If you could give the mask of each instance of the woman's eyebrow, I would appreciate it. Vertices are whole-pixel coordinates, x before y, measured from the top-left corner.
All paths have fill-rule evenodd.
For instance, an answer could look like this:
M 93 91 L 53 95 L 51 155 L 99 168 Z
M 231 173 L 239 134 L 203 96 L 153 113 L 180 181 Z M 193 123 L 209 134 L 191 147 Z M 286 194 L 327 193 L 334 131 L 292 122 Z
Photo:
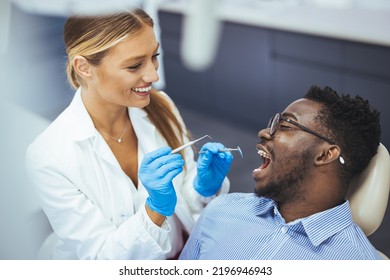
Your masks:
M 140 55 L 138 56 L 130 57 L 125 60 L 124 59 L 124 63 L 128 63 L 134 60 L 139 60 L 144 58 L 148 56 L 146 55 Z M 156 48 L 155 49 L 153 53 L 156 53 L 158 51 L 160 44 L 158 43 Z

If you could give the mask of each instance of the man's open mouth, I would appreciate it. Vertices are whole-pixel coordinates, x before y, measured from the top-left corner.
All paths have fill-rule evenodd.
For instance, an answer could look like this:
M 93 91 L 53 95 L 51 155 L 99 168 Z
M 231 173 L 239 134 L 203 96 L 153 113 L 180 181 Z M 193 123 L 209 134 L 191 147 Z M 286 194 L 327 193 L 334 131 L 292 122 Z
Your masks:
M 263 161 L 262 165 L 255 169 L 254 171 L 259 171 L 264 170 L 268 166 L 271 161 L 271 156 L 266 152 L 262 150 L 258 150 L 258 153 L 263 160 Z

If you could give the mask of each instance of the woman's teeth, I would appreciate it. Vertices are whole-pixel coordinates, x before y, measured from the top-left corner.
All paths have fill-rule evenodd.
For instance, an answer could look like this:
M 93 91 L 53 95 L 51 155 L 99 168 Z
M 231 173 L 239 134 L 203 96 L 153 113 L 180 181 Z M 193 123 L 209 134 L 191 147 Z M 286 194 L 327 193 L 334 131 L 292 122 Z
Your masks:
M 133 91 L 138 92 L 146 92 L 150 91 L 152 87 L 150 85 L 149 87 L 139 88 L 132 88 Z

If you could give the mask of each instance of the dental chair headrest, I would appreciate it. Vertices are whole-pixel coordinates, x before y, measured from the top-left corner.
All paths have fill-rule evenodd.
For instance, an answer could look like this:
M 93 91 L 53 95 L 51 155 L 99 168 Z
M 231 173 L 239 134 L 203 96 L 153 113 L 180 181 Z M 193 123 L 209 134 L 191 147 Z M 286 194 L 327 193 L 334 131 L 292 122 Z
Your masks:
M 353 178 L 350 184 L 347 197 L 350 203 L 353 219 L 362 229 L 365 233 L 368 236 L 375 232 L 382 222 L 387 206 L 389 197 L 390 185 L 390 158 L 389 153 L 384 145 L 380 144 L 376 155 L 372 159 L 367 167 L 360 175 Z

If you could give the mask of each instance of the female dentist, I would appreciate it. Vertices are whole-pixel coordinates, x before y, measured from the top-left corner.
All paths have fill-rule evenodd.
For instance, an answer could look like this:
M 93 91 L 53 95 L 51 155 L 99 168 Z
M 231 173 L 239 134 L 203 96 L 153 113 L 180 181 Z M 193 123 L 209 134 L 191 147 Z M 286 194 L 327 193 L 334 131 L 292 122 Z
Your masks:
M 193 149 L 187 148 L 178 153 L 171 153 L 172 149 L 176 148 L 190 140 L 184 123 L 175 105 L 166 94 L 152 88 L 152 84 L 158 80 L 158 63 L 157 59 L 159 46 L 153 30 L 153 20 L 142 10 L 137 10 L 97 16 L 72 16 L 67 19 L 64 29 L 64 38 L 68 59 L 67 72 L 70 83 L 77 90 L 71 103 L 28 148 L 26 158 L 27 171 L 35 186 L 45 212 L 58 239 L 53 250 L 53 259 L 176 259 L 184 244 L 185 238 L 208 201 L 218 194 L 227 192 L 229 188 L 228 173 L 233 157 L 230 152 L 219 152 L 224 146 L 219 143 L 207 143 L 201 148 L 202 154 L 195 163 Z

